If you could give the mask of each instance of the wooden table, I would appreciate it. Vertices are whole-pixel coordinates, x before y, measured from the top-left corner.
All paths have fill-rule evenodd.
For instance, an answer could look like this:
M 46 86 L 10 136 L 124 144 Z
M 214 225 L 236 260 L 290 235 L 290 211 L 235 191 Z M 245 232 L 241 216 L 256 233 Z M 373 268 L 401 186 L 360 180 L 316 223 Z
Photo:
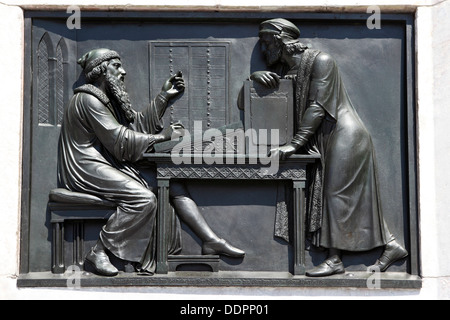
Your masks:
M 294 271 L 294 275 L 305 275 L 305 231 L 304 227 L 305 215 L 305 193 L 307 174 L 307 165 L 319 160 L 321 156 L 301 155 L 293 155 L 289 159 L 279 162 L 278 170 L 273 173 L 267 174 L 267 169 L 271 166 L 255 156 L 239 155 L 216 155 L 212 157 L 205 157 L 201 155 L 190 155 L 172 159 L 171 154 L 162 154 L 148 153 L 143 156 L 148 161 L 155 164 L 157 169 L 158 198 L 157 233 L 157 274 L 165 274 L 169 273 L 167 242 L 165 238 L 167 227 L 166 212 L 170 209 L 169 196 L 169 186 L 171 179 L 229 180 L 244 180 L 248 181 L 263 180 L 285 180 L 292 181 L 294 195 L 293 220 Z

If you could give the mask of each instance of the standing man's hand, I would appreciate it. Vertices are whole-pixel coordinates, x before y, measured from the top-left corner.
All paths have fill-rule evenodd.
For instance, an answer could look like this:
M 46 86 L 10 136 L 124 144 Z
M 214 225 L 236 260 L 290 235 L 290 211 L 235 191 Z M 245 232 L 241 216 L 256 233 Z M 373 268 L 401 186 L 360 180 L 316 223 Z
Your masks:
M 250 79 L 262 84 L 263 85 L 269 88 L 276 88 L 279 86 L 280 80 L 280 76 L 277 74 L 273 72 L 267 71 L 258 71 L 253 73 L 250 77 Z
M 299 148 L 297 145 L 293 144 L 288 144 L 288 145 L 270 150 L 268 154 L 268 157 L 279 157 L 280 160 L 284 160 L 286 159 L 297 152 Z
M 161 91 L 161 94 L 168 100 L 172 99 L 179 95 L 179 94 L 185 90 L 185 84 L 184 80 L 182 76 L 182 72 L 178 70 L 178 73 L 170 77 L 164 84 Z

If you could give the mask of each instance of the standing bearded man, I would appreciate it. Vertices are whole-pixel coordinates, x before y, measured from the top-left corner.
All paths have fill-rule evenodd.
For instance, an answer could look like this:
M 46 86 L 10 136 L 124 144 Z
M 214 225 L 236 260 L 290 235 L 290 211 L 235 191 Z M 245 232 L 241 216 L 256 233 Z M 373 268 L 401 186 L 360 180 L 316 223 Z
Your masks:
M 118 208 L 102 229 L 99 239 L 86 258 L 100 274 L 108 276 L 118 275 L 118 271 L 110 262 L 106 249 L 119 258 L 128 261 L 134 262 L 138 271 L 153 274 L 156 266 L 155 257 L 157 198 L 136 165 L 145 152 L 151 152 L 155 143 L 170 140 L 172 135 L 183 128 L 180 124 L 171 125 L 164 129 L 162 119 L 169 101 L 184 91 L 185 86 L 181 72 L 171 77 L 165 82 L 161 91 L 143 112 L 133 111 L 124 83 L 125 72 L 118 53 L 108 49 L 96 49 L 85 54 L 78 62 L 83 68 L 87 83 L 76 89 L 64 116 L 59 146 L 58 165 L 58 185 L 71 191 L 91 194 L 115 203 Z M 245 253 L 222 240 L 212 231 L 183 186 L 174 184 L 170 190 L 171 202 L 177 214 L 194 232 L 203 241 L 202 254 L 217 254 L 235 257 L 243 257 Z M 171 238 L 172 248 L 170 253 L 180 252 L 179 230 L 172 230 Z
M 380 271 L 384 271 L 393 263 L 406 257 L 408 253 L 395 239 L 386 225 L 381 209 L 376 172 L 374 149 L 370 135 L 355 110 L 343 84 L 336 61 L 328 54 L 311 49 L 299 42 L 300 31 L 295 25 L 284 19 L 273 19 L 261 23 L 259 35 L 261 47 L 268 66 L 282 65 L 281 76 L 294 80 L 295 88 L 295 111 L 296 134 L 290 144 L 270 151 L 278 154 L 283 159 L 298 152 L 313 154 L 321 153 L 321 162 L 314 167 L 310 174 L 311 185 L 309 189 L 307 229 L 315 246 L 328 249 L 328 260 L 306 273 L 307 276 L 327 276 L 345 272 L 341 257 L 341 251 L 361 252 L 384 246 L 385 250 L 375 265 Z M 277 73 L 266 71 L 252 73 L 251 79 L 272 88 L 277 87 L 280 77 Z

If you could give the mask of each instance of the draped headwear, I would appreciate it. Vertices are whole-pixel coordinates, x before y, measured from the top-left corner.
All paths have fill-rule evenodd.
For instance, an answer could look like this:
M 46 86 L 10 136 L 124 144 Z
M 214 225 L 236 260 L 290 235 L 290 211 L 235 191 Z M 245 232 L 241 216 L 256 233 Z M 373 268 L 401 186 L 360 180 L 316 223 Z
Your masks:
M 99 49 L 95 49 L 87 53 L 81 58 L 78 61 L 78 63 L 83 69 L 86 74 L 88 73 L 105 61 L 108 61 L 115 58 L 120 59 L 120 55 L 115 51 L 108 49 L 103 48 Z
M 296 39 L 300 37 L 300 31 L 294 24 L 287 20 L 280 18 L 275 19 L 267 20 L 260 24 L 259 32 L 260 36 L 263 33 L 268 33 L 275 34 L 279 35 L 283 37 L 288 37 L 292 39 Z

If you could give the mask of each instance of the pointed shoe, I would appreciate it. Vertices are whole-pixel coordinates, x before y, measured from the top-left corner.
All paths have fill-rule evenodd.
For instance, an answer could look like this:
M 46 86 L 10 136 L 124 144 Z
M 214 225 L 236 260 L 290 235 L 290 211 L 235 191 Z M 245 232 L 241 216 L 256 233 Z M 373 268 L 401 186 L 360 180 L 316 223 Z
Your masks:
M 397 241 L 393 240 L 387 244 L 384 251 L 382 255 L 370 269 L 372 270 L 376 268 L 382 272 L 386 271 L 392 264 L 406 258 L 408 254 L 407 250 L 402 247 Z
M 118 269 L 113 266 L 110 261 L 108 256 L 107 255 L 104 251 L 94 252 L 96 251 L 92 250 L 87 254 L 86 258 L 86 262 L 87 260 L 95 269 L 100 275 L 107 276 L 116 276 L 118 273 Z
M 219 239 L 221 240 L 209 242 L 205 242 L 202 247 L 202 254 L 205 255 L 223 255 L 235 258 L 241 258 L 245 256 L 245 252 L 231 245 L 226 241 L 223 239 Z
M 336 261 L 333 261 L 329 259 L 328 259 L 323 262 L 323 263 L 311 270 L 306 272 L 306 276 L 311 277 L 325 277 L 337 274 L 341 274 L 345 273 L 345 269 L 343 264 L 340 260 Z

